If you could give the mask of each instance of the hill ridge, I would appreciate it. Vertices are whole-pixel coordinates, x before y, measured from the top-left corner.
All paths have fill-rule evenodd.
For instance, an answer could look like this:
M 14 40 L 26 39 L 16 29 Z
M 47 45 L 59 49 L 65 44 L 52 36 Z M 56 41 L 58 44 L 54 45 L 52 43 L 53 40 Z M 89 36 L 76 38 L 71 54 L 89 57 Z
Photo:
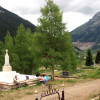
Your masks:
M 84 43 L 82 44 L 86 43 L 84 44 L 88 43 L 92 43 L 92 45 L 88 48 L 92 47 L 93 50 L 96 49 L 100 48 L 100 44 L 99 46 L 100 42 L 100 11 L 96 13 L 92 18 L 92 19 L 89 20 L 89 21 L 78 27 L 72 31 L 71 32 L 72 40 L 75 44 Z M 85 51 L 85 46 L 84 49 Z M 75 46 L 77 46 L 76 44 Z M 86 48 L 87 50 L 87 47 Z
M 7 35 L 6 34 L 8 30 L 11 34 L 11 36 L 15 36 L 16 34 L 17 29 L 20 24 L 22 23 L 25 27 L 26 28 L 30 28 L 33 33 L 35 30 L 35 25 L 34 25 L 30 22 L 29 21 L 24 19 L 17 15 L 12 12 L 11 12 L 0 6 L 0 39 L 1 41 L 5 39 L 3 38 Z

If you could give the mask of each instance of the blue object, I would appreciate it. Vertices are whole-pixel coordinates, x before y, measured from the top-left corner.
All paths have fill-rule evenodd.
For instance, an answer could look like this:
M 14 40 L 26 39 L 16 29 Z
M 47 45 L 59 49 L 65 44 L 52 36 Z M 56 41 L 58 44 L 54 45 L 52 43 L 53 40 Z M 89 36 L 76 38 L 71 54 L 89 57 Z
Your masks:
M 49 80 L 49 76 L 45 76 L 46 78 L 46 82 Z
M 26 76 L 27 81 L 29 78 L 29 76 Z

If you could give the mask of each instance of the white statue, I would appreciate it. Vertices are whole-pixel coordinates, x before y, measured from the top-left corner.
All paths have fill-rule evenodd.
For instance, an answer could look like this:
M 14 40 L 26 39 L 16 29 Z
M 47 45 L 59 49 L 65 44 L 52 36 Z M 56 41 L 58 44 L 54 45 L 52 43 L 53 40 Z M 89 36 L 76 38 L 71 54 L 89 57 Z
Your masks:
M 2 69 L 3 73 L 4 71 L 8 72 L 6 71 L 12 71 L 12 67 L 10 66 L 9 59 L 8 50 L 6 49 L 5 59 L 5 63 Z
M 5 62 L 4 66 L 10 66 L 9 62 L 9 58 L 8 51 L 6 48 L 5 60 Z

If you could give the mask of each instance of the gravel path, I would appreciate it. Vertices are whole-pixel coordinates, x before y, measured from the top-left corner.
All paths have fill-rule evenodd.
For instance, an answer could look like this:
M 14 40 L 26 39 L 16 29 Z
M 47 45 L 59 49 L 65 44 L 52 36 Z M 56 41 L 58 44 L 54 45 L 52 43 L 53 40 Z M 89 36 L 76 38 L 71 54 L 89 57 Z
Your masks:
M 76 85 L 68 87 L 65 87 L 65 100 L 88 100 L 89 97 L 95 95 L 93 94 L 98 94 L 100 91 L 100 79 L 96 79 L 98 80 L 93 80 L 88 82 L 82 83 L 80 83 Z M 23 98 L 17 99 L 15 100 L 35 100 L 34 97 L 34 95 L 29 95 L 25 96 Z M 54 98 L 55 97 L 53 94 L 51 98 Z M 42 99 L 45 100 L 50 100 L 46 98 L 47 99 Z M 61 88 L 60 90 L 60 95 L 61 93 Z M 54 99 L 49 99 L 52 100 L 56 100 Z M 44 86 L 43 88 L 45 88 Z

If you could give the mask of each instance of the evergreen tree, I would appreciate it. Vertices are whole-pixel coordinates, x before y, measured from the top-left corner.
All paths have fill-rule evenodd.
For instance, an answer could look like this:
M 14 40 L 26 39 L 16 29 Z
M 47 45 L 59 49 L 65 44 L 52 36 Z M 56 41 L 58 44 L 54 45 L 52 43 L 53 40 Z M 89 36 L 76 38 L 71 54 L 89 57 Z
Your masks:
M 88 49 L 87 54 L 86 61 L 85 65 L 90 66 L 94 64 L 93 61 L 92 54 L 90 49 Z
M 15 57 L 14 56 L 14 45 L 13 38 L 11 36 L 9 31 L 7 31 L 7 34 L 4 41 L 4 46 L 6 46 L 2 49 L 4 49 L 4 53 L 5 55 L 5 50 L 8 49 L 9 59 L 10 57 L 9 61 L 10 60 L 11 67 L 12 65 L 13 67 L 15 62 L 14 61 Z M 14 70 L 14 69 L 13 68 L 13 70 Z
M 7 34 L 5 38 L 4 45 L 5 43 L 5 48 L 9 50 L 9 51 L 13 50 L 13 38 L 11 36 L 9 31 L 7 31 Z
M 28 29 L 26 29 L 26 36 L 27 38 L 26 39 L 27 42 L 26 42 L 27 48 L 28 48 L 28 61 L 29 62 L 28 64 L 29 66 L 27 70 L 30 74 L 34 74 L 37 71 L 39 63 L 38 61 L 39 61 L 39 56 L 38 56 L 39 55 L 39 52 L 38 52 L 38 55 L 37 52 L 38 51 L 37 48 L 38 46 L 37 46 L 38 44 L 36 44 L 37 42 L 36 41 L 37 41 L 37 39 L 36 36 L 39 34 L 36 34 L 35 33 L 33 34 L 31 33 L 31 30 L 29 28 Z M 37 35 L 35 36 L 35 35 Z M 37 57 L 38 57 L 38 58 Z
M 16 57 L 17 57 L 19 62 L 17 62 L 18 64 L 17 70 L 20 72 L 21 70 L 21 73 L 28 73 L 30 68 L 29 67 L 29 58 L 30 60 L 29 56 L 30 56 L 28 48 L 28 40 L 27 42 L 28 38 L 27 40 L 27 34 L 26 36 L 27 32 L 25 28 L 24 27 L 22 23 L 18 28 L 17 34 L 15 38 L 15 49 Z
M 4 49 L 3 51 L 4 45 L 4 44 L 1 40 L 0 43 L 0 71 L 1 71 L 4 64 L 4 55 L 3 53 Z
M 57 65 L 61 65 L 66 66 L 62 68 L 67 69 L 69 69 L 71 66 L 70 67 L 71 63 L 75 60 L 71 61 L 72 60 L 71 56 L 73 55 L 73 47 L 71 41 L 71 39 L 68 32 L 65 32 L 65 25 L 62 21 L 62 11 L 61 13 L 59 7 L 55 4 L 54 4 L 53 0 L 47 0 L 46 2 L 46 6 L 43 8 L 41 8 L 41 12 L 42 16 L 40 17 L 38 21 L 39 21 L 40 25 L 38 25 L 37 30 L 39 32 L 41 32 L 41 37 L 38 41 L 38 44 L 41 44 L 41 53 L 42 51 L 41 61 L 42 65 L 46 67 L 49 66 L 51 66 L 52 70 L 52 79 L 54 79 L 54 66 Z M 66 37 L 68 37 L 68 40 L 66 40 Z M 74 66 L 74 63 L 73 64 Z
M 99 50 L 96 55 L 95 63 L 98 64 L 100 64 L 100 50 Z
M 32 60 L 31 64 L 32 68 L 31 66 L 32 74 L 37 72 L 38 68 L 40 67 L 41 61 L 41 59 L 40 61 L 41 57 L 42 49 L 41 50 L 42 46 L 41 48 L 41 42 L 39 45 L 39 42 L 38 44 L 39 40 L 43 39 L 41 38 L 41 34 L 40 33 L 36 33 L 35 31 L 35 33 L 31 35 L 31 41 L 29 49 L 31 54 L 30 55 L 32 59 L 31 62 Z
M 3 48 L 2 46 L 1 51 L 1 56 L 0 54 L 1 59 L 1 63 L 3 67 L 4 63 L 5 52 L 6 54 L 5 50 L 8 49 L 8 53 L 10 58 L 10 63 L 12 67 L 13 65 L 11 64 L 15 62 L 14 61 L 13 59 L 14 59 L 13 55 L 14 51 L 13 38 L 11 36 L 9 31 L 7 31 L 7 34 L 4 40 L 4 44 L 2 43 Z

